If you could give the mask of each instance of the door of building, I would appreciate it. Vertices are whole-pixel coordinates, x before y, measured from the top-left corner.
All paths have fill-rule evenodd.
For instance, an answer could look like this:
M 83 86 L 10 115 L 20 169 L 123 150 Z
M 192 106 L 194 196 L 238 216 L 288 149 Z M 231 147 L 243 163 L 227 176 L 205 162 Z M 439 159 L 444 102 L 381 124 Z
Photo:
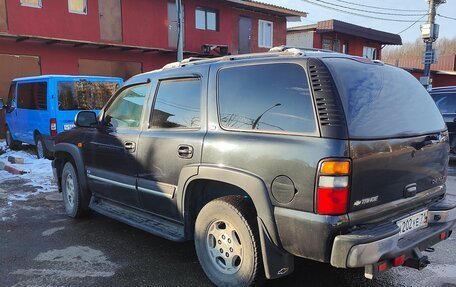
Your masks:
M 252 19 L 248 17 L 240 16 L 239 21 L 239 54 L 241 54 L 250 53 L 252 45 L 251 46 L 252 36 Z
M 122 17 L 121 0 L 98 0 L 99 8 L 100 30 L 101 40 L 110 41 L 121 42 L 123 38 L 122 37 Z

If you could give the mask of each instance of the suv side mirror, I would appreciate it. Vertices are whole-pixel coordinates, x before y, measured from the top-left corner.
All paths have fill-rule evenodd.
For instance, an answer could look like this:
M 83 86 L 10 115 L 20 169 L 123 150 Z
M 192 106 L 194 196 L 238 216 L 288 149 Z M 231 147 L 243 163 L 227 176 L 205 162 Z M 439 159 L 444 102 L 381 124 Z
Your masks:
M 5 108 L 5 106 L 2 98 L 0 98 L 0 110 L 4 108 Z
M 76 116 L 75 121 L 75 125 L 78 127 L 82 127 L 89 128 L 94 126 L 97 122 L 97 116 L 95 112 L 91 111 L 80 111 Z

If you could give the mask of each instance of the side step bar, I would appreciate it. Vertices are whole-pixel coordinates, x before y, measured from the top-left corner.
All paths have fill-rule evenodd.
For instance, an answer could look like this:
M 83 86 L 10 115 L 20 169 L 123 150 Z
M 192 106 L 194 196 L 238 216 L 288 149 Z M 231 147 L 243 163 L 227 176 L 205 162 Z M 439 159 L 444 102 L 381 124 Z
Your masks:
M 175 222 L 167 220 L 163 218 L 146 213 L 96 197 L 92 196 L 89 207 L 96 212 L 129 225 L 138 228 L 147 232 L 172 241 L 185 241 L 186 239 L 184 233 L 184 226 Z

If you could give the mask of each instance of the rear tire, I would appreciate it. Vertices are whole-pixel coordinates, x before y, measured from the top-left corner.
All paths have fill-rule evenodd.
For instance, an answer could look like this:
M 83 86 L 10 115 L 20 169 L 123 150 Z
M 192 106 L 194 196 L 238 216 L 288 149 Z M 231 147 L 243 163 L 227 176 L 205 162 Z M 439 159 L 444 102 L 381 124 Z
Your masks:
M 208 278 L 217 286 L 254 286 L 261 283 L 263 276 L 263 270 L 259 240 L 258 230 L 255 211 L 252 205 L 241 197 L 233 196 L 223 197 L 210 202 L 204 206 L 198 215 L 195 227 L 195 246 L 199 261 Z
M 10 130 L 8 126 L 6 128 L 6 142 L 8 147 L 12 150 L 18 150 L 22 144 L 20 141 L 15 141 L 12 137 L 11 131 Z
M 41 135 L 37 135 L 35 139 L 36 148 L 37 158 L 39 159 L 44 158 L 48 159 L 50 158 L 49 151 L 48 151 L 44 142 Z
M 64 166 L 61 176 L 61 186 L 64 204 L 67 215 L 73 218 L 82 218 L 86 217 L 90 214 L 90 210 L 87 204 L 84 203 L 81 196 L 83 191 L 81 190 L 77 173 L 75 168 L 71 162 L 67 162 Z

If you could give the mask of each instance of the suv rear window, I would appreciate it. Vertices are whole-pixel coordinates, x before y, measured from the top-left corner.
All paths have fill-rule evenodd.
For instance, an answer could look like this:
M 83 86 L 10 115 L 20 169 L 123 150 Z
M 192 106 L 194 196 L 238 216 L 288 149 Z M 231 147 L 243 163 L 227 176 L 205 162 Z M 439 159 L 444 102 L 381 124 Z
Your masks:
M 223 128 L 235 130 L 297 133 L 312 134 L 317 132 L 314 108 L 309 89 L 306 73 L 300 65 L 288 63 L 278 63 L 246 66 L 222 69 L 219 73 L 219 103 L 220 121 Z
M 342 101 L 346 116 L 350 138 L 355 139 L 390 138 L 411 136 L 446 130 L 445 124 L 439 111 L 430 95 L 418 81 L 409 73 L 402 69 L 387 65 L 361 62 L 353 59 L 341 58 L 326 58 L 325 62 L 328 66 L 335 81 Z
M 437 92 L 435 93 L 431 93 L 431 95 L 435 102 L 438 108 L 442 114 L 455 114 L 456 112 L 456 92 Z
M 78 81 L 62 81 L 58 82 L 58 92 L 59 110 L 100 110 L 119 87 L 118 82 L 95 82 L 84 80 Z

